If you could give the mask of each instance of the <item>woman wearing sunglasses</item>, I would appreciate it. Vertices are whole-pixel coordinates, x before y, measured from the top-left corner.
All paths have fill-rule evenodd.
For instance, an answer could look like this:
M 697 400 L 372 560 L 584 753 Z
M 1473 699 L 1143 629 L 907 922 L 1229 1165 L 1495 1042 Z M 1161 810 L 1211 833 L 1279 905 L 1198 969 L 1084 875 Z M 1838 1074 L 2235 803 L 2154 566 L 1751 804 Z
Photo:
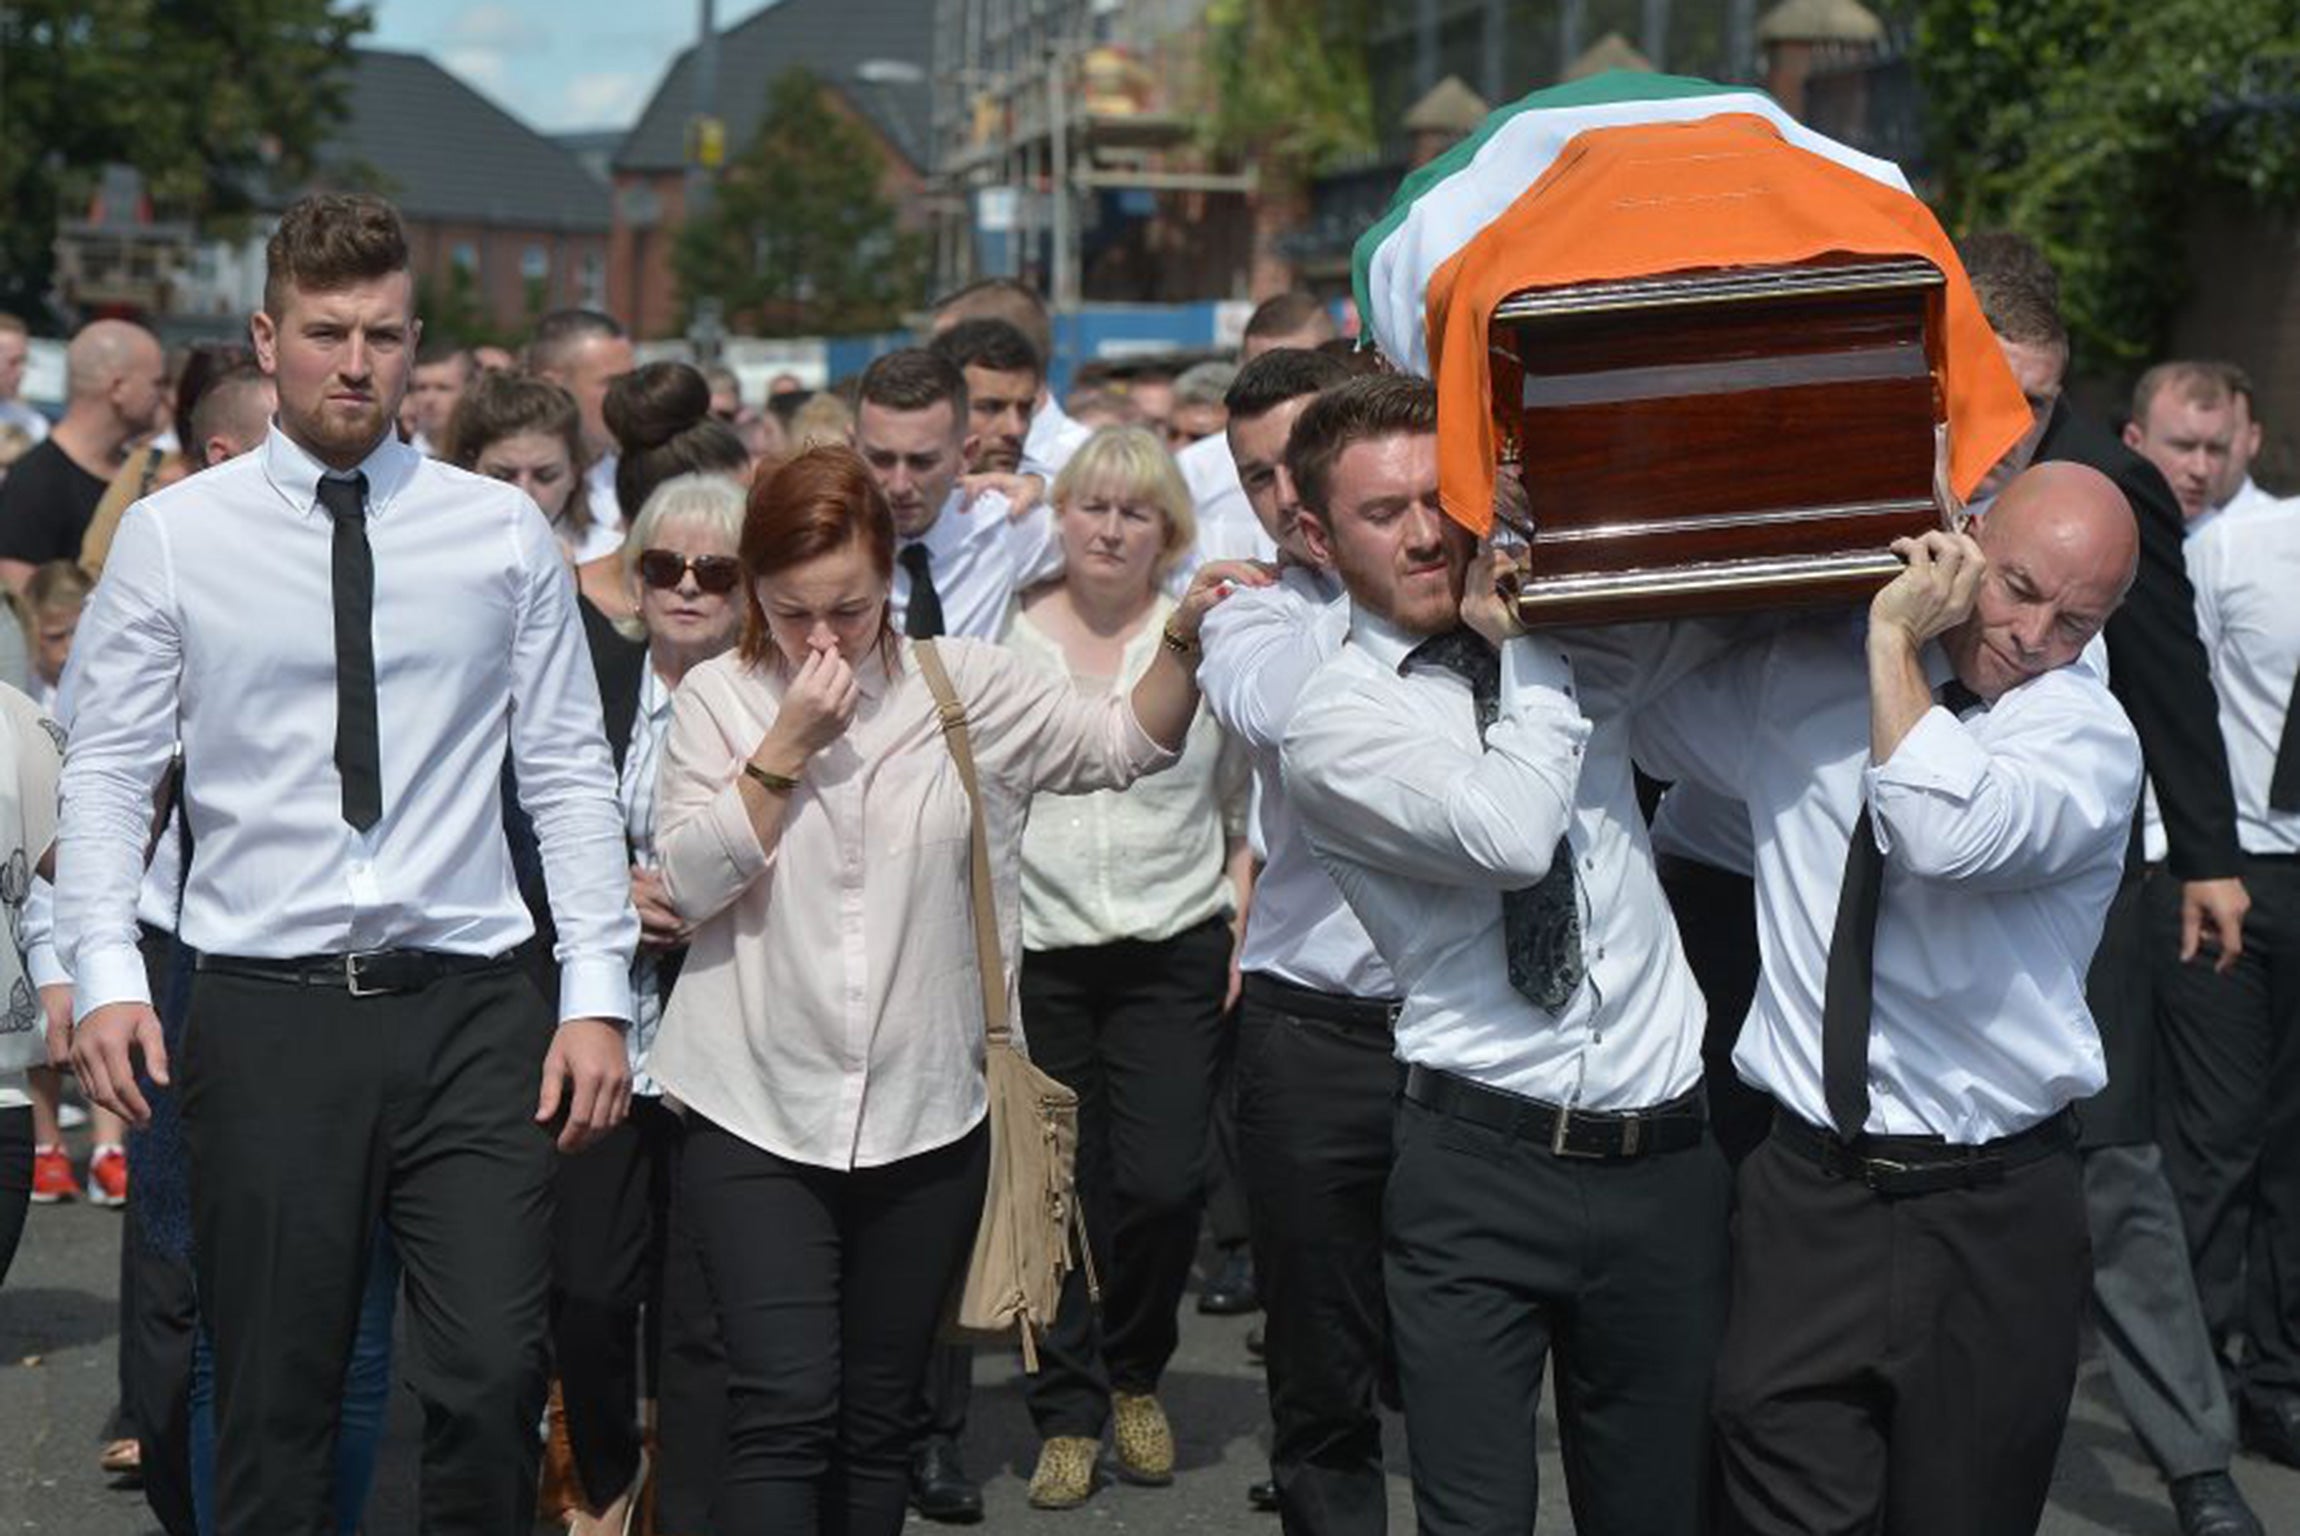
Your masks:
M 651 491 L 627 535 L 619 561 L 636 599 L 634 616 L 620 624 L 622 643 L 592 627 L 592 651 L 631 853 L 632 894 L 642 919 L 642 940 L 633 968 L 634 1019 L 626 1038 L 633 1069 L 633 1105 L 626 1121 L 579 1155 L 560 1158 L 555 1178 L 552 1320 L 566 1442 L 575 1477 L 568 1527 L 580 1536 L 621 1536 L 631 1528 L 649 1470 L 635 1408 L 640 1390 L 638 1327 L 643 1303 L 656 1315 L 647 1333 L 651 1355 L 661 1339 L 671 1177 L 679 1125 L 642 1065 L 686 951 L 689 929 L 665 902 L 655 857 L 655 771 L 676 691 L 691 669 L 731 646 L 742 616 L 738 551 L 744 494 L 726 477 L 697 474 L 666 480 Z M 673 1465 L 657 1494 L 666 1512 L 688 1497 L 687 1466 Z M 663 1378 L 659 1359 L 650 1359 L 644 1377 L 651 1391 Z

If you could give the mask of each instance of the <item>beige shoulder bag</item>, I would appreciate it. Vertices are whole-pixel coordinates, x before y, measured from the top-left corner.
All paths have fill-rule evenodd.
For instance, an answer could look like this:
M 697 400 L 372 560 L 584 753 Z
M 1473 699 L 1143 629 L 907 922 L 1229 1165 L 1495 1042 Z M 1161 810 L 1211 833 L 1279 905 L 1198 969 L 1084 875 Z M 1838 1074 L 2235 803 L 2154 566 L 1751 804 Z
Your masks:
M 1079 1104 L 1075 1092 L 1036 1068 L 1015 1045 L 1009 1023 L 1003 955 L 997 923 L 984 809 L 963 708 L 933 642 L 918 641 L 911 651 L 936 702 L 940 723 L 971 805 L 970 872 L 974 929 L 985 1019 L 990 1160 L 987 1190 L 973 1248 L 949 1326 L 959 1336 L 998 1337 L 1018 1335 L 1026 1371 L 1037 1370 L 1037 1338 L 1054 1320 L 1066 1275 L 1083 1256 L 1090 1292 L 1097 1290 L 1082 1233 L 1074 1183 Z

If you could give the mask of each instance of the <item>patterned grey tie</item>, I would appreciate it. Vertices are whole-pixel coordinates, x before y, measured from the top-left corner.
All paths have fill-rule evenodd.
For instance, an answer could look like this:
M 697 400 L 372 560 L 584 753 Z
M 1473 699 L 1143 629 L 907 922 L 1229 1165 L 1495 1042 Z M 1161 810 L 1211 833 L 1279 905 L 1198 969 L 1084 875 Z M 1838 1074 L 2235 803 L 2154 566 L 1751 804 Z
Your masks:
M 1587 973 L 1572 852 L 1568 839 L 1560 837 L 1546 875 L 1534 885 L 1502 894 L 1503 926 L 1509 978 L 1514 987 L 1538 1007 L 1553 1015 L 1563 1012 Z M 1481 740 L 1498 717 L 1500 660 L 1493 648 L 1473 630 L 1460 628 L 1421 642 L 1406 658 L 1407 665 L 1426 664 L 1450 671 L 1469 683 Z

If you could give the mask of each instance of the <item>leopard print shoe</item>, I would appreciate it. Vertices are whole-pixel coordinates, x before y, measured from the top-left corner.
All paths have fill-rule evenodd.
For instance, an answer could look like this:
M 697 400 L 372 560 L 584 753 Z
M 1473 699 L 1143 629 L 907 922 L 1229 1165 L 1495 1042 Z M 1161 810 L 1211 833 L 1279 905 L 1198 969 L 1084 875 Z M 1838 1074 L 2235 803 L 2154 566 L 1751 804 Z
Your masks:
M 1098 1440 L 1075 1436 L 1053 1436 L 1044 1441 L 1028 1489 L 1028 1505 L 1039 1510 L 1072 1509 L 1084 1503 L 1094 1491 L 1096 1466 L 1100 1450 Z
M 1112 1401 L 1113 1439 L 1118 1475 L 1131 1483 L 1161 1487 L 1172 1482 L 1177 1455 L 1171 1428 L 1162 1406 L 1154 1395 L 1114 1393 Z

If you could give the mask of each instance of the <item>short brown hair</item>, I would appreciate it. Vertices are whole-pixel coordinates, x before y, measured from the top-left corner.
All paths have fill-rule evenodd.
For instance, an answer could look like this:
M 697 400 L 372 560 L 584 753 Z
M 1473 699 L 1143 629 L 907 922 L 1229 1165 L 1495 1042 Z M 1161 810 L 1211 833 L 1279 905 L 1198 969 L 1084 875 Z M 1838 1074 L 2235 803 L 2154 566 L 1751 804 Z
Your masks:
M 10 334 L 29 337 L 29 329 L 27 323 L 20 317 L 8 311 L 0 310 L 0 334 Z
M 409 252 L 404 229 L 396 209 L 383 198 L 360 193 L 319 193 L 302 198 L 288 208 L 267 244 L 267 273 L 264 298 L 265 312 L 278 319 L 289 286 L 313 293 L 332 292 L 408 270 Z
M 1295 421 L 1284 457 L 1302 507 L 1324 521 L 1327 515 L 1333 471 L 1343 452 L 1353 444 L 1397 436 L 1430 435 L 1437 431 L 1437 394 L 1431 382 L 1413 375 L 1385 374 L 1350 379 L 1318 394 Z
M 2170 360 L 2148 368 L 2137 381 L 2131 401 L 2131 421 L 2144 430 L 2156 398 L 2168 391 L 2175 391 L 2183 401 L 2209 409 L 2228 405 L 2238 393 L 2232 372 L 2241 380 L 2241 371 L 2214 361 Z
M 2060 310 L 2058 277 L 2045 255 L 2024 236 L 2002 230 L 1977 232 L 1959 243 L 1957 251 L 1989 327 L 2002 339 L 2026 346 L 2068 347 L 2068 336 Z
M 969 408 L 968 392 L 961 366 L 935 350 L 908 347 L 876 358 L 862 373 L 857 389 L 857 401 L 888 410 L 910 412 L 928 409 L 944 401 L 950 401 L 960 425 L 966 421 Z
M 464 390 L 450 418 L 440 456 L 460 468 L 475 471 L 479 458 L 491 445 L 510 437 L 531 433 L 558 438 L 566 448 L 575 480 L 560 520 L 577 536 L 587 533 L 595 521 L 587 502 L 586 465 L 579 408 L 573 397 L 559 385 L 529 373 L 502 369 L 483 372 Z
M 852 449 L 839 444 L 806 449 L 752 484 L 738 552 L 745 578 L 745 622 L 738 653 L 745 663 L 756 667 L 777 653 L 757 590 L 758 580 L 860 542 L 881 580 L 891 580 L 896 538 L 891 508 L 864 460 Z M 891 671 L 894 662 L 891 614 L 883 608 L 879 644 Z
M 1263 301 L 1249 316 L 1242 333 L 1242 340 L 1251 341 L 1267 337 L 1293 336 L 1321 320 L 1327 321 L 1330 329 L 1330 318 L 1323 304 L 1311 294 L 1297 291 L 1281 293 Z

